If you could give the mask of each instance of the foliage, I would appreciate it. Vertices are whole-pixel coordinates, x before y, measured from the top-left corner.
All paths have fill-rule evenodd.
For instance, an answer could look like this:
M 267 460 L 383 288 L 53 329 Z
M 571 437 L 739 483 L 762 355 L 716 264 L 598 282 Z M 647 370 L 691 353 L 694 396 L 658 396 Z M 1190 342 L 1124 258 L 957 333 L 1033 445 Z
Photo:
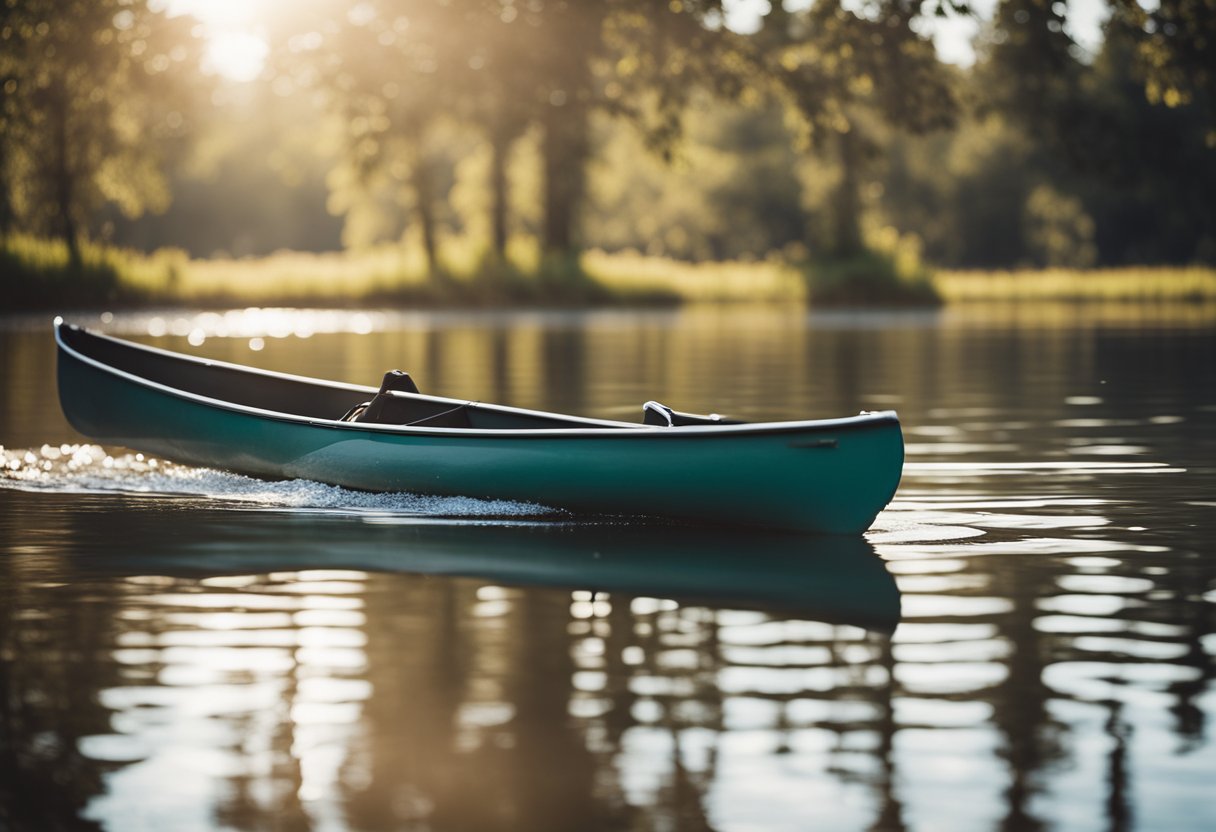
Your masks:
M 882 220 L 922 238 L 926 258 L 940 266 L 990 268 L 1216 262 L 1216 205 L 1209 196 L 1216 187 L 1216 157 L 1205 145 L 1203 112 L 1194 107 L 1165 108 L 1147 102 L 1132 59 L 1135 40 L 1112 28 L 1100 52 L 1089 65 L 1077 64 L 1075 83 L 1078 107 L 1067 139 L 1038 132 L 1022 112 L 986 107 L 951 134 L 892 141 L 878 179 L 883 189 Z M 971 100 L 987 100 L 991 67 L 981 65 L 962 89 Z M 1075 152 L 1062 149 L 1065 141 L 1076 141 Z
M 1070 37 L 1067 5 L 1043 0 L 1001 0 L 983 31 L 974 68 L 943 67 L 922 25 L 930 13 L 960 13 L 964 4 L 823 0 L 790 11 L 775 1 L 754 34 L 729 30 L 722 0 L 564 2 L 501 0 L 367 0 L 358 4 L 321 0 L 282 5 L 265 23 L 274 57 L 261 78 L 247 84 L 211 83 L 194 71 L 202 45 L 188 17 L 170 17 L 144 0 L 0 0 L 0 231 L 55 235 L 66 242 L 69 270 L 85 268 L 88 238 L 148 250 L 170 243 L 219 262 L 190 261 L 188 282 L 172 286 L 152 267 L 143 290 L 203 300 L 240 296 L 238 274 L 268 281 L 248 291 L 306 298 L 335 294 L 432 303 L 607 302 L 635 289 L 647 297 L 736 297 L 757 273 L 757 295 L 884 303 L 930 299 L 929 280 L 910 249 L 938 267 L 1020 268 L 1216 262 L 1216 158 L 1212 151 L 1211 73 L 1201 46 L 1211 38 L 1211 0 L 1165 0 L 1152 8 L 1115 0 L 1099 51 L 1086 55 Z M 135 255 L 122 255 L 118 281 L 94 275 L 90 298 L 141 284 L 126 279 Z M 344 245 L 352 256 L 246 258 L 286 248 L 320 252 Z M 5 269 L 27 275 L 41 270 L 11 255 Z M 790 291 L 789 276 L 804 265 L 810 282 Z M 875 229 L 896 229 L 897 247 L 875 239 Z M 620 272 L 623 262 L 643 270 L 634 280 Z
M 303 96 L 281 95 L 265 84 L 217 84 L 209 117 L 195 126 L 189 151 L 168 172 L 168 184 L 175 202 L 166 212 L 130 219 L 111 208 L 99 214 L 98 236 L 123 246 L 149 250 L 168 244 L 182 247 L 195 257 L 237 258 L 283 250 L 331 251 L 342 247 L 342 225 L 327 208 L 329 178 L 337 156 L 337 142 L 332 125 L 322 123 L 314 129 L 301 130 L 299 125 L 315 123 L 316 115 L 310 102 Z
M 1094 221 L 1085 211 L 1079 199 L 1062 194 L 1046 184 L 1041 184 L 1031 191 L 1027 198 L 1025 226 L 1030 253 L 1042 264 L 1051 267 L 1088 268 L 1095 264 L 1097 253 L 1094 241 Z
M 1079 83 L 1083 65 L 1078 59 L 1079 49 L 1067 31 L 1067 4 L 1048 0 L 1001 0 L 982 49 L 983 58 L 976 72 L 984 89 L 983 108 L 997 110 L 1013 117 L 1066 153 L 1078 150 L 1075 142 Z
M 948 73 L 938 61 L 931 42 L 919 32 L 917 22 L 923 13 L 919 5 L 896 0 L 881 0 L 856 6 L 835 0 L 823 0 L 794 17 L 783 13 L 770 27 L 770 37 L 777 45 L 767 58 L 772 72 L 812 129 L 847 134 L 853 127 L 850 109 L 863 106 L 881 113 L 887 121 L 917 133 L 952 126 L 958 108 Z
M 831 232 L 818 234 L 818 241 L 836 256 L 846 258 L 864 253 L 862 226 L 863 180 L 879 149 L 865 125 L 876 116 L 891 125 L 918 133 L 951 126 L 958 110 L 949 75 L 938 61 L 931 42 L 917 31 L 922 12 L 919 5 L 895 0 L 883 0 L 848 8 L 838 0 L 823 0 L 797 15 L 786 13 L 780 4 L 774 4 L 762 36 L 774 46 L 766 63 L 781 92 L 805 122 L 809 137 L 816 138 L 820 154 L 831 153 L 837 174 L 826 216 Z
M 479 258 L 470 252 L 456 252 L 449 262 L 461 264 L 435 280 L 419 247 L 382 246 L 357 252 L 300 253 L 282 252 L 263 258 L 224 258 L 190 259 L 180 250 L 164 249 L 148 254 L 83 241 L 80 247 L 81 265 L 74 267 L 65 241 L 16 233 L 0 239 L 0 287 L 7 309 L 61 309 L 78 304 L 87 307 L 133 307 L 171 303 L 221 307 L 251 305 L 311 305 L 344 306 L 378 304 L 469 307 L 503 305 L 583 306 L 593 304 L 670 304 L 685 299 L 673 286 L 612 280 L 622 269 L 602 257 L 594 264 L 606 274 L 605 281 L 584 271 L 580 257 L 538 259 L 529 270 L 491 257 Z
M 79 265 L 78 238 L 105 203 L 116 205 L 127 217 L 164 209 L 171 198 L 162 169 L 186 135 L 193 108 L 187 84 L 196 82 L 196 73 L 187 72 L 199 56 L 186 18 L 171 19 L 144 4 L 112 0 L 8 0 L 0 18 L 0 76 L 4 95 L 0 100 L 0 166 L 7 189 L 7 218 L 32 231 L 56 233 L 67 245 L 71 260 Z
M 1111 0 L 1112 14 L 1111 31 L 1118 29 L 1134 43 L 1135 65 L 1144 81 L 1145 94 L 1150 102 L 1172 108 L 1198 101 L 1206 113 L 1206 143 L 1209 148 L 1216 148 L 1216 71 L 1213 67 L 1212 48 L 1216 40 L 1216 0 L 1160 0 L 1151 4 L 1128 0 Z
M 705 96 L 694 101 L 685 115 L 684 140 L 669 162 L 646 153 L 642 137 L 625 125 L 605 120 L 594 121 L 597 153 L 590 168 L 584 237 L 589 246 L 611 250 L 638 249 L 650 255 L 696 261 L 759 258 L 788 249 L 796 249 L 806 236 L 809 218 L 801 205 L 801 190 L 795 172 L 799 158 L 779 107 L 772 103 L 753 106 L 722 105 Z
M 149 295 L 146 288 L 152 285 L 171 290 L 176 286 L 183 259 L 178 251 L 164 250 L 150 257 L 85 241 L 74 254 L 65 240 L 41 238 L 21 233 L 0 237 L 0 290 L 9 309 L 39 308 L 54 305 L 60 309 L 79 305 L 87 307 L 108 304 L 128 305 L 144 301 Z
M 752 38 L 740 36 L 720 25 L 725 11 L 718 0 L 657 4 L 628 0 L 584 4 L 538 3 L 519 8 L 513 3 L 468 0 L 419 3 L 405 19 L 390 2 L 364 2 L 348 13 L 343 5 L 317 0 L 307 27 L 284 36 L 283 65 L 302 83 L 320 87 L 346 129 L 346 152 L 333 180 L 339 189 L 333 206 L 384 239 L 399 225 L 385 211 L 402 191 L 433 270 L 439 268 L 440 209 L 453 181 L 450 150 L 455 125 L 474 125 L 489 143 L 492 247 L 501 257 L 510 234 L 507 158 L 511 146 L 531 125 L 540 133 L 541 248 L 559 255 L 579 248 L 576 222 L 586 194 L 586 164 L 592 152 L 591 117 L 597 112 L 624 118 L 640 129 L 643 145 L 669 160 L 676 151 L 690 102 L 707 93 L 756 105 L 770 92 L 786 98 L 812 126 L 836 132 L 858 165 L 866 148 L 847 134 L 855 125 L 845 114 L 846 106 L 869 106 L 898 124 L 920 131 L 950 123 L 955 105 L 927 40 L 914 30 L 920 11 L 910 4 L 887 0 L 862 13 L 831 3 L 819 4 L 794 19 L 786 17 Z M 837 206 L 839 237 L 847 237 L 858 225 L 854 177 L 844 178 Z M 478 151 L 467 144 L 462 157 Z
M 867 247 L 849 256 L 820 257 L 812 260 L 805 266 L 811 304 L 816 307 L 855 306 L 931 306 L 940 304 L 940 297 L 933 284 L 931 274 L 921 266 L 906 263 L 895 253 Z

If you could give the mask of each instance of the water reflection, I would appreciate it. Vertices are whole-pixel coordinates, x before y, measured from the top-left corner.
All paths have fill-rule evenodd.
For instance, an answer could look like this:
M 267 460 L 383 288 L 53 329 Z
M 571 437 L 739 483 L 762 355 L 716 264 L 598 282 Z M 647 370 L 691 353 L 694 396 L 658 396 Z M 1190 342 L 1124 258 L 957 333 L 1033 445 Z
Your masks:
M 72 564 L 74 571 L 188 576 L 335 570 L 355 570 L 473 577 L 506 585 L 568 588 L 589 592 L 649 596 L 742 609 L 777 609 L 819 620 L 837 621 L 893 631 L 899 619 L 899 595 L 895 582 L 864 538 L 841 536 L 821 537 L 666 525 L 506 522 L 470 524 L 433 522 L 423 518 L 370 512 L 356 519 L 270 512 L 251 514 L 232 526 L 231 515 L 194 506 L 196 520 L 211 517 L 217 528 L 205 537 L 175 538 L 172 516 L 159 511 L 125 513 L 122 522 L 128 534 L 134 526 L 142 539 L 159 541 L 157 545 L 99 551 L 95 544 Z M 89 519 L 101 540 L 110 536 L 95 526 L 107 522 L 106 514 Z M 594 603 L 579 608 L 591 617 Z M 71 553 L 70 542 L 58 551 Z
M 674 823 L 704 815 L 706 795 L 718 778 L 719 743 L 760 730 L 779 748 L 799 744 L 802 724 L 849 733 L 875 717 L 873 677 L 858 668 L 878 658 L 899 614 L 899 594 L 891 577 L 863 539 L 713 533 L 688 528 L 505 524 L 446 525 L 409 518 L 317 516 L 188 506 L 207 534 L 175 536 L 176 519 L 159 500 L 83 494 L 65 512 L 62 497 L 13 492 L 26 531 L 11 543 L 25 557 L 6 562 L 5 589 L 20 587 L 21 629 L 9 631 L 8 693 L 35 706 L 7 721 L 9 743 L 25 752 L 39 746 L 39 725 L 53 725 L 78 766 L 106 772 L 104 791 L 97 778 L 79 780 L 81 798 L 67 811 L 101 819 L 139 811 L 154 824 L 187 813 L 173 828 L 207 828 L 208 817 L 188 814 L 208 805 L 225 824 L 254 829 L 273 819 L 304 828 L 388 828 L 414 821 L 443 829 L 611 828 L 626 823 L 639 796 Z M 24 765 L 49 777 L 63 762 L 22 755 Z M 38 791 L 11 795 L 19 805 L 43 798 Z M 45 804 L 25 810 L 45 823 Z M 68 653 L 41 649 L 71 643 Z
M 14 703 L 5 726 L 28 789 L 13 793 L 13 806 L 43 825 L 54 812 L 105 819 L 141 812 L 154 824 L 186 815 L 174 828 L 257 827 L 290 821 L 301 828 L 385 829 L 412 822 L 439 828 L 617 828 L 643 812 L 645 828 L 783 827 L 840 820 L 846 828 L 923 829 L 926 811 L 961 827 L 1034 828 L 1083 804 L 1106 806 L 1102 828 L 1128 828 L 1133 807 L 1180 819 L 1140 790 L 1163 787 L 1159 764 L 1133 752 L 1175 738 L 1179 762 L 1209 760 L 1205 698 L 1211 697 L 1210 619 L 1190 557 L 1138 562 L 1136 545 L 1107 539 L 1100 555 L 1064 552 L 1025 570 L 1017 539 L 911 541 L 903 513 L 925 528 L 958 518 L 959 506 L 909 499 L 875 536 L 902 589 L 902 621 L 889 636 L 901 602 L 890 575 L 865 541 L 776 537 L 723 539 L 690 529 L 508 524 L 448 525 L 390 516 L 359 517 L 226 509 L 176 500 L 199 523 L 190 539 L 174 535 L 175 515 L 157 499 L 83 494 L 66 507 L 56 495 L 15 493 L 1 513 L 19 512 L 25 530 L 9 539 L 3 589 L 10 594 L 3 687 Z M 850 809 L 804 802 L 808 787 L 826 795 L 858 794 Z M 73 778 L 74 803 L 49 800 L 60 771 Z M 1022 506 L 1031 531 L 1047 498 Z M 962 786 L 970 800 L 948 800 Z
M 897 499 L 868 538 L 837 551 L 699 536 L 680 531 L 489 522 L 477 507 L 457 527 L 437 523 L 433 506 L 337 503 L 220 478 L 198 489 L 164 467 L 67 486 L 49 454 L 75 442 L 56 410 L 49 338 L 1 331 L 0 437 L 25 473 L 51 460 L 50 480 L 37 491 L 0 490 L 0 711 L 10 767 L 0 766 L 0 825 L 42 830 L 104 824 L 110 828 L 545 829 L 1207 830 L 1216 826 L 1210 788 L 1216 769 L 1211 717 L 1216 711 L 1216 572 L 1211 563 L 1216 485 L 1216 331 L 1210 311 L 1186 308 L 1177 321 L 1148 310 L 1025 309 L 918 316 L 828 316 L 732 310 L 574 315 L 370 317 L 295 330 L 302 317 L 233 316 L 227 337 L 203 326 L 202 354 L 361 382 L 400 362 L 436 391 L 625 418 L 646 398 L 751 416 L 830 415 L 894 403 L 908 428 L 909 463 Z M 199 319 L 165 315 L 160 345 L 186 349 Z M 139 484 L 179 495 L 134 497 Z M 713 565 L 709 570 L 689 567 L 688 549 Z M 116 448 L 99 452 L 138 468 Z
M 1137 815 L 1154 819 L 1145 828 L 1206 828 L 1213 812 L 1181 783 L 1205 779 L 1216 758 L 1205 735 L 1213 681 L 1212 619 L 1199 590 L 1213 582 L 1203 554 L 1180 544 L 1184 536 L 1143 526 L 1160 521 L 1163 511 L 1147 494 L 1170 493 L 1185 470 L 1124 463 L 1133 467 L 1075 471 L 1065 478 L 1033 471 L 998 488 L 991 479 L 1008 477 L 1004 466 L 975 465 L 970 476 L 940 480 L 934 470 L 915 478 L 872 539 L 904 591 L 903 618 L 893 646 L 902 698 L 956 703 L 970 707 L 977 743 L 983 738 L 986 760 L 1005 763 L 981 779 L 986 786 L 1006 782 L 1003 792 L 989 794 L 989 805 L 1006 807 L 1000 816 L 976 818 L 975 822 L 1007 829 L 1044 828 L 1052 818 L 1070 828 L 1132 829 Z M 1177 777 L 1173 798 L 1198 813 L 1191 818 L 1153 793 Z M 1089 477 L 1102 485 L 1089 492 L 1105 496 L 1078 498 L 1075 483 Z M 943 716 L 930 710 L 924 724 L 940 740 Z M 917 533 L 940 522 L 946 534 Z M 915 757 L 933 756 L 932 749 L 913 746 Z M 951 534 L 965 521 L 973 534 Z M 1086 818 L 1076 805 L 1089 805 L 1095 814 Z M 1170 477 L 1162 486 L 1150 485 L 1160 474 Z M 915 789 L 927 786 L 920 777 L 912 778 Z

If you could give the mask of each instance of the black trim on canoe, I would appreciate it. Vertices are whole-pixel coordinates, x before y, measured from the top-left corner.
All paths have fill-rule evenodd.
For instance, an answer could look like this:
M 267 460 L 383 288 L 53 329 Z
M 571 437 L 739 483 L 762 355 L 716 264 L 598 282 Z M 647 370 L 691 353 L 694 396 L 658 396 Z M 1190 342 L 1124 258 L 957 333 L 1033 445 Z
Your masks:
M 377 388 L 287 374 L 181 354 L 90 331 L 55 318 L 55 342 L 67 356 L 131 382 L 212 407 L 285 422 L 361 432 L 435 436 L 537 438 L 605 438 L 621 436 L 675 439 L 861 430 L 898 425 L 898 418 L 892 410 L 836 419 L 753 423 L 716 423 L 669 427 L 587 418 L 421 394 L 391 392 L 392 417 L 402 419 L 400 423 L 341 422 L 342 415 L 377 393 Z M 456 409 L 466 415 L 469 427 L 435 424 Z

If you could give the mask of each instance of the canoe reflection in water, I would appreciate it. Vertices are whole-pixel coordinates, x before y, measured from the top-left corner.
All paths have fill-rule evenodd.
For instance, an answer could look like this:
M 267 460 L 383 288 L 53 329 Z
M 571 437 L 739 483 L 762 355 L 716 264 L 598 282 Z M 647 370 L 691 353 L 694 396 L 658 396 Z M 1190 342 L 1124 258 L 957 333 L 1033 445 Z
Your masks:
M 352 525 L 351 518 L 301 513 L 286 514 L 252 512 L 234 527 L 217 518 L 213 535 L 204 540 L 184 540 L 149 529 L 143 539 L 163 541 L 138 552 L 111 553 L 88 566 L 131 573 L 203 576 L 325 569 L 472 577 L 510 586 L 534 586 L 662 598 L 726 608 L 772 610 L 826 622 L 851 624 L 891 632 L 899 621 L 900 601 L 895 581 L 865 539 L 663 525 L 511 522 L 473 523 L 437 522 L 373 514 Z M 151 514 L 150 522 L 167 522 L 167 515 Z

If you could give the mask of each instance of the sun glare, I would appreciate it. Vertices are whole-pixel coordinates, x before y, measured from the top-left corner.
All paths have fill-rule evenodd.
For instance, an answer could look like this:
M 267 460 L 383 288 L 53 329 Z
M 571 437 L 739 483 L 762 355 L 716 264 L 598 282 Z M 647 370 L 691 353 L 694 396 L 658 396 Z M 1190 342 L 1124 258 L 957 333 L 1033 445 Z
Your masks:
M 172 15 L 190 14 L 200 22 L 206 43 L 204 69 L 236 82 L 250 82 L 260 75 L 269 52 L 263 19 L 276 0 L 157 0 Z M 934 40 L 940 59 L 965 67 L 975 62 L 975 54 L 972 40 L 981 25 L 975 18 L 961 16 L 927 18 L 919 24 L 918 31 Z M 1086 49 L 1095 52 L 1101 41 L 1101 27 L 1107 16 L 1106 5 L 1099 0 L 1068 0 L 1073 16 L 1069 23 L 1070 34 Z M 764 0 L 728 0 L 725 4 L 725 23 L 732 30 L 747 33 L 756 31 L 769 4 Z M 997 0 L 976 0 L 973 4 L 981 19 L 990 19 Z M 786 7 L 790 11 L 805 9 L 812 0 L 787 0 Z M 846 0 L 847 9 L 861 4 L 857 0 Z
M 191 15 L 201 23 L 206 44 L 204 69 L 237 82 L 251 81 L 261 73 L 269 50 L 261 20 L 266 5 L 265 0 L 167 0 L 166 9 L 170 15 Z
M 226 31 L 209 36 L 203 65 L 205 70 L 219 74 L 238 82 L 250 81 L 258 77 L 264 65 L 268 49 L 266 42 L 259 36 L 249 32 L 233 31 Z

